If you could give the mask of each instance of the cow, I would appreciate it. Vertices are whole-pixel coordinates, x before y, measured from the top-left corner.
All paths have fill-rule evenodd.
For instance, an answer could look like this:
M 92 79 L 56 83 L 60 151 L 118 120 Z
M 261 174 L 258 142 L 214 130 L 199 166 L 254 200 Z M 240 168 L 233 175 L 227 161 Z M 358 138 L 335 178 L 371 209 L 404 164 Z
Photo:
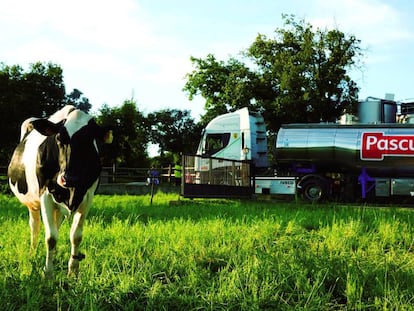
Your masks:
M 98 183 L 101 170 L 100 158 L 98 152 L 97 141 L 112 143 L 112 131 L 107 127 L 100 127 L 90 115 L 68 104 L 48 118 L 30 118 L 22 123 L 20 141 L 13 154 L 8 169 L 9 184 L 12 191 L 22 204 L 27 205 L 29 212 L 29 223 L 31 231 L 30 253 L 34 252 L 37 246 L 41 220 L 42 218 L 45 229 L 46 259 L 44 270 L 46 277 L 53 277 L 54 273 L 53 259 L 55 254 L 59 228 L 64 217 L 69 216 L 72 220 L 70 232 L 71 254 L 68 263 L 68 274 L 78 276 L 79 262 L 86 257 L 79 251 L 82 235 L 84 222 L 90 208 Z

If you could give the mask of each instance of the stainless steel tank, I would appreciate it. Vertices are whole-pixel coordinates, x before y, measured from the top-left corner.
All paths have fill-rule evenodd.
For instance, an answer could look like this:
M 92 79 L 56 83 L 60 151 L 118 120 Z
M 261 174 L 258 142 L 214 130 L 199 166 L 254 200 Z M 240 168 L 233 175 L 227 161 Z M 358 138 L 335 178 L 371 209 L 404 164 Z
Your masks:
M 283 125 L 279 131 L 277 136 L 275 152 L 275 158 L 278 165 L 283 168 L 298 166 L 315 168 L 317 172 L 331 172 L 352 173 L 359 174 L 364 166 L 371 176 L 414 177 L 414 124 L 395 124 L 366 124 L 348 125 L 326 124 L 297 124 Z
M 394 101 L 381 99 L 372 97 L 369 97 L 364 101 L 359 102 L 358 113 L 359 123 L 367 124 L 388 123 L 396 123 L 397 103 Z

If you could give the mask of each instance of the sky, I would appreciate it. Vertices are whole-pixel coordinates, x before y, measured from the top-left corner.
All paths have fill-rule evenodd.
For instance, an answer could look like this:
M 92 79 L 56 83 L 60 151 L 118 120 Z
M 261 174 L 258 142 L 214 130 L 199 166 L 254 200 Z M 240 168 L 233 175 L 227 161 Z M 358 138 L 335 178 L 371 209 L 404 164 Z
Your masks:
M 388 93 L 395 94 L 396 101 L 414 97 L 413 78 L 414 68 L 414 0 L 293 0 L 287 1 L 271 0 L 110 0 L 14 0 L 4 2 L 0 11 L 0 62 L 6 65 L 21 65 L 26 71 L 31 63 L 39 62 L 51 62 L 62 67 L 67 94 L 77 87 L 88 98 L 95 111 L 103 105 L 120 106 L 125 100 L 134 99 L 139 110 L 145 114 L 167 108 L 190 110 L 196 121 L 203 112 L 204 100 L 199 96 L 191 102 L 182 90 L 186 81 L 185 76 L 193 70 L 190 57 L 204 58 L 211 53 L 219 60 L 227 61 L 231 57 L 237 57 L 252 44 L 259 33 L 273 39 L 275 30 L 283 27 L 282 14 L 292 14 L 316 27 L 331 29 L 336 28 L 361 40 L 361 46 L 364 50 L 363 67 L 350 73 L 360 88 L 360 99 L 370 96 L 382 98 Z

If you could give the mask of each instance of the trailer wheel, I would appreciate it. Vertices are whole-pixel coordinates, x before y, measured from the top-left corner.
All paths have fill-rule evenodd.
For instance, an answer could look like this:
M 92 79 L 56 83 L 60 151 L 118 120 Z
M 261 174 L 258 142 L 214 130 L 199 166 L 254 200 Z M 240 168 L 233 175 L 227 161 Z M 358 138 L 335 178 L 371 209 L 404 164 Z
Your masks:
M 306 180 L 301 184 L 301 196 L 304 200 L 312 202 L 317 202 L 326 198 L 327 192 L 327 186 L 326 181 L 320 178 L 310 178 Z

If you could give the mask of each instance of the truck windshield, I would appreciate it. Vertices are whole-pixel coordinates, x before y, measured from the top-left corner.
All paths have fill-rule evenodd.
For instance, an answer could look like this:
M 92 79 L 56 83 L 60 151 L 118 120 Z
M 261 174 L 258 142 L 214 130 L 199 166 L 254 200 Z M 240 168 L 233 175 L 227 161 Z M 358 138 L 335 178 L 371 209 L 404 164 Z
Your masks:
M 208 155 L 212 155 L 216 153 L 227 146 L 229 142 L 230 138 L 230 133 L 221 133 L 219 134 L 207 134 L 205 142 L 204 154 Z

